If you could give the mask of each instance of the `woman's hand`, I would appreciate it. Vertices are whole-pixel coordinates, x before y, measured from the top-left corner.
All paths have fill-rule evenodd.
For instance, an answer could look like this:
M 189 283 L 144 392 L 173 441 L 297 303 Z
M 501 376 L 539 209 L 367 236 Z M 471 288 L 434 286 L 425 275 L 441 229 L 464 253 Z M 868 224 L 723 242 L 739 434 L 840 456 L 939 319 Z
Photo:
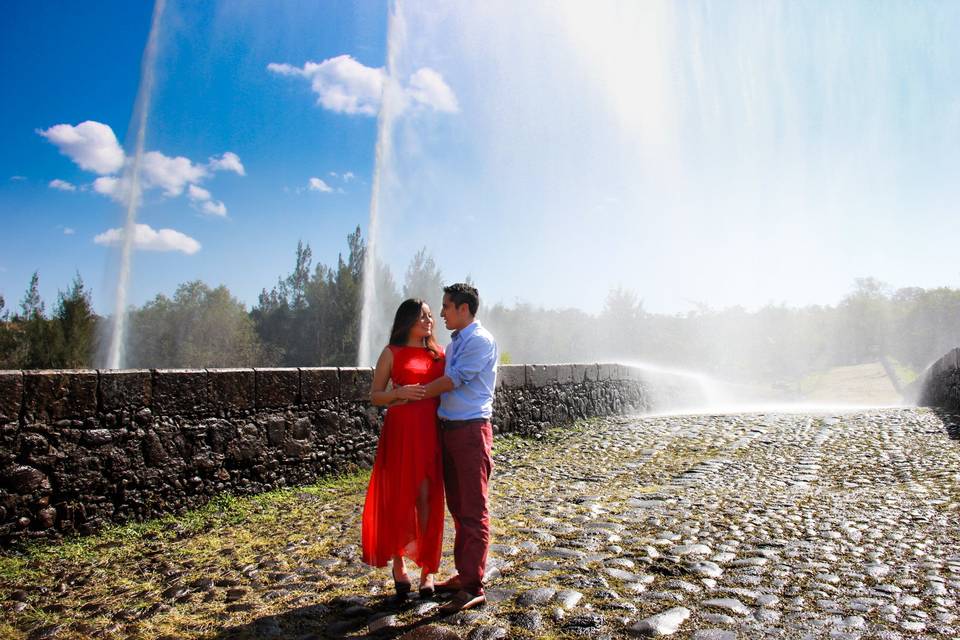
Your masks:
M 423 399 L 425 392 L 423 385 L 415 384 L 417 385 L 405 385 L 396 387 L 394 390 L 397 400 L 410 401 L 415 401 Z

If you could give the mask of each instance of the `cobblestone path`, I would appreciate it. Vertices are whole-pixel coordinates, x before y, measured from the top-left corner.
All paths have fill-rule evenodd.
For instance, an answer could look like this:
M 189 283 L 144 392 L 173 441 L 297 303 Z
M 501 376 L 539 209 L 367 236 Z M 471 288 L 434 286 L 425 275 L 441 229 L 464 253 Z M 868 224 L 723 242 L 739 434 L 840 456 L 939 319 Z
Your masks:
M 429 639 L 566 638 L 617 638 L 654 635 L 717 640 L 729 638 L 869 638 L 960 637 L 960 417 L 907 409 L 832 415 L 758 415 L 635 417 L 593 421 L 539 440 L 506 439 L 499 444 L 492 495 L 495 530 L 489 572 L 488 606 L 442 618 L 434 601 L 392 602 L 387 571 L 367 569 L 357 558 L 362 483 L 324 495 L 306 491 L 281 504 L 215 532 L 172 538 L 161 548 L 144 539 L 130 555 L 130 566 L 166 567 L 166 572 L 140 571 L 142 585 L 81 615 L 27 625 L 15 617 L 58 602 L 79 613 L 95 593 L 81 577 L 99 571 L 96 560 L 81 560 L 68 570 L 81 581 L 57 595 L 6 589 L 8 629 L 37 637 L 115 636 L 235 638 L 396 637 Z M 212 545 L 212 561 L 198 551 Z

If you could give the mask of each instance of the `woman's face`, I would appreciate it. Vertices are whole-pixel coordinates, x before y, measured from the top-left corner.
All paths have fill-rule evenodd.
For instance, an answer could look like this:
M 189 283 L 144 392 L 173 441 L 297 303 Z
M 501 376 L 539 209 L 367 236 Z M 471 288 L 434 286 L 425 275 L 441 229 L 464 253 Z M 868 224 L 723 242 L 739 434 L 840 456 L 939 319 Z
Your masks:
M 429 305 L 423 304 L 421 308 L 421 312 L 418 320 L 411 329 L 410 334 L 410 338 L 417 340 L 421 340 L 431 335 L 433 328 L 433 318 Z

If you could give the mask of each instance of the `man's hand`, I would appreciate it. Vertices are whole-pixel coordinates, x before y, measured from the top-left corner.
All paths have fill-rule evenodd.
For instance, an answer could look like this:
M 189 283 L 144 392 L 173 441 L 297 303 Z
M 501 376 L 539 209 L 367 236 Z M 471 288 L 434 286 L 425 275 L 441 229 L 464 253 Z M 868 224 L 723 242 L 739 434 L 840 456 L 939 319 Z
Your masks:
M 418 385 L 408 385 L 400 386 L 395 389 L 396 397 L 401 400 L 408 401 L 417 401 L 423 399 L 425 396 L 425 390 L 422 385 L 416 384 Z
M 429 398 L 436 397 L 442 394 L 453 390 L 455 386 L 452 380 L 447 376 L 443 376 L 430 382 L 424 387 L 425 391 L 424 397 Z

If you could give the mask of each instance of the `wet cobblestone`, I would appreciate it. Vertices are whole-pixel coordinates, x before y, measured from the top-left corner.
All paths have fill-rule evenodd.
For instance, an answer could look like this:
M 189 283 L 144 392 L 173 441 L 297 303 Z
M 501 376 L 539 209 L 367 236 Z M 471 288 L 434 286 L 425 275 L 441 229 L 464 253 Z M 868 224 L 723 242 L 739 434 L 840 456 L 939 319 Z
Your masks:
M 387 571 L 369 569 L 358 560 L 359 514 L 362 484 L 325 494 L 306 492 L 278 505 L 265 505 L 260 515 L 196 536 L 124 543 L 129 564 L 108 572 L 95 554 L 52 568 L 35 559 L 32 569 L 0 578 L 5 630 L 10 637 L 116 637 L 299 638 L 331 637 L 478 638 L 619 638 L 667 635 L 679 638 L 951 638 L 960 636 L 960 442 L 949 438 L 960 418 L 927 410 L 892 409 L 833 415 L 743 415 L 636 417 L 594 421 L 536 440 L 508 439 L 498 443 L 492 492 L 494 528 L 488 605 L 444 618 L 432 602 L 394 600 Z M 450 572 L 451 558 L 446 555 L 442 572 Z

